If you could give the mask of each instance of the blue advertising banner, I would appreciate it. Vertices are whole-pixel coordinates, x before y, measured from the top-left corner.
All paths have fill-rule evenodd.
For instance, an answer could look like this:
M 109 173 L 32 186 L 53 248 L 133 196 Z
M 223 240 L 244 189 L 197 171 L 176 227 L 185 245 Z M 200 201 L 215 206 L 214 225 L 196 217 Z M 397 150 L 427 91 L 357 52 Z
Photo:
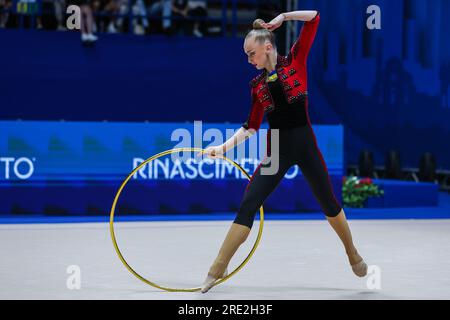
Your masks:
M 30 121 L 0 121 L 0 189 L 2 201 L 0 214 L 108 214 L 114 195 L 121 183 L 131 171 L 151 156 L 173 148 L 188 147 L 204 148 L 210 145 L 217 145 L 228 139 L 240 128 L 240 124 L 183 123 L 68 122 Z M 248 179 L 237 168 L 225 161 L 198 157 L 192 152 L 179 161 L 168 155 L 143 166 L 129 181 L 120 199 L 119 211 L 124 214 L 147 214 L 231 211 L 237 210 Z M 272 210 L 290 211 L 319 210 L 318 205 L 310 192 L 299 168 L 295 165 L 287 173 L 284 180 L 265 205 Z M 343 128 L 339 126 L 314 126 L 318 144 L 324 157 L 337 198 L 340 199 L 343 169 Z M 267 127 L 263 126 L 256 135 L 225 155 L 240 164 L 250 176 L 265 155 Z

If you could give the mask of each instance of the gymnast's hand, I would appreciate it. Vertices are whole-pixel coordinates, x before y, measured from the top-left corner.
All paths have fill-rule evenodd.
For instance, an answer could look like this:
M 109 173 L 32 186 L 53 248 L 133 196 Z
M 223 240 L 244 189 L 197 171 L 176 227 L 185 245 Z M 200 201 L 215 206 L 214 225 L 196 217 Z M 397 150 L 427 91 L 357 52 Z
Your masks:
M 215 159 L 221 158 L 224 154 L 223 145 L 219 145 L 221 146 L 215 146 L 206 148 L 204 151 L 204 153 L 208 158 Z M 202 155 L 202 151 L 197 154 L 198 157 Z
M 273 31 L 280 27 L 285 20 L 285 18 L 284 14 L 280 14 L 268 23 L 264 23 L 262 24 L 263 28 L 264 28 L 270 31 Z

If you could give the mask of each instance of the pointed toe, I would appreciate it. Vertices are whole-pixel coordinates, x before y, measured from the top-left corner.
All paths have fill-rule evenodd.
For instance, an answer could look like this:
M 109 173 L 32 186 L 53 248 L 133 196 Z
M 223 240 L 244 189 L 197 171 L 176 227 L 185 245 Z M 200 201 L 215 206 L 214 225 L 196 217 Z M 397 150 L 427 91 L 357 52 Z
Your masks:
M 352 269 L 355 275 L 356 275 L 359 277 L 363 277 L 367 275 L 367 271 L 368 267 L 364 260 L 361 260 L 359 263 L 352 265 Z
M 201 287 L 201 292 L 204 293 L 208 292 L 214 285 L 215 283 L 218 279 L 208 274 L 208 275 Z M 225 270 L 222 277 L 222 278 L 226 277 L 228 275 L 228 271 L 226 268 Z

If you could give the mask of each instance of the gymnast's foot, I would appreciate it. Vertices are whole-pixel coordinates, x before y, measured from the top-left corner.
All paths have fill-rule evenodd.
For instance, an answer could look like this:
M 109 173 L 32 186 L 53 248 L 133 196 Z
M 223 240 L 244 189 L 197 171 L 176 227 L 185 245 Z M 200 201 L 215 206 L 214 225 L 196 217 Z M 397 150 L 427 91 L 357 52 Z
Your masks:
M 203 284 L 201 288 L 201 292 L 204 293 L 208 292 L 213 286 L 214 284 L 218 279 L 218 278 L 208 273 L 208 275 Z M 223 278 L 227 276 L 228 275 L 228 271 L 226 268 L 221 278 Z
M 359 255 L 357 251 L 355 250 L 352 254 L 348 254 L 349 261 L 353 271 L 355 275 L 359 277 L 363 277 L 367 275 L 367 271 L 368 267 L 363 258 Z

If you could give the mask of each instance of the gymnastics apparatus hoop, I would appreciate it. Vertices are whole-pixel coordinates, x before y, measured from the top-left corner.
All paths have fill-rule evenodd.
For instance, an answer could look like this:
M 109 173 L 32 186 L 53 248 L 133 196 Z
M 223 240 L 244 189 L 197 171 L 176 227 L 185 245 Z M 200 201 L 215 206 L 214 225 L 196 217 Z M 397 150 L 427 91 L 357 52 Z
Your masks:
M 127 262 L 124 258 L 118 246 L 115 235 L 114 228 L 114 218 L 115 210 L 120 194 L 131 177 L 146 164 L 156 159 L 166 155 L 181 152 L 195 152 L 206 153 L 202 148 L 178 148 L 176 149 L 168 150 L 157 154 L 147 159 L 133 170 L 122 183 L 114 198 L 110 214 L 110 233 L 115 250 L 120 259 L 125 266 L 132 274 L 145 283 L 156 288 L 166 291 L 173 292 L 193 292 L 200 291 L 201 287 L 191 288 L 171 288 L 162 286 L 148 280 L 137 273 Z M 254 244 L 250 252 L 243 262 L 234 270 L 225 277 L 217 280 L 214 284 L 215 286 L 227 280 L 243 268 L 248 262 L 258 247 L 262 234 L 264 222 L 264 214 L 263 205 L 260 208 L 260 222 L 258 234 Z M 251 178 L 245 170 L 237 163 L 232 160 L 227 158 L 224 155 L 219 157 L 235 166 L 250 180 Z

